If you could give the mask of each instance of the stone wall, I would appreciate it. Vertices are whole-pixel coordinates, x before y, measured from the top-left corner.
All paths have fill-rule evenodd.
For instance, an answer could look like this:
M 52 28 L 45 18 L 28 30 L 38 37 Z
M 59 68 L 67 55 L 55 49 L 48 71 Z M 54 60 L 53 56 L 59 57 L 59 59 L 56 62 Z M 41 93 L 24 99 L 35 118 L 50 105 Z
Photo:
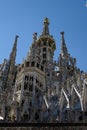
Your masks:
M 14 127 L 16 128 L 12 127 L 7 127 L 9 128 L 4 127 L 0 127 L 0 130 L 87 130 L 87 126 L 72 126 L 74 127 L 70 126 L 71 127 L 67 126 L 63 126 L 59 127 Z

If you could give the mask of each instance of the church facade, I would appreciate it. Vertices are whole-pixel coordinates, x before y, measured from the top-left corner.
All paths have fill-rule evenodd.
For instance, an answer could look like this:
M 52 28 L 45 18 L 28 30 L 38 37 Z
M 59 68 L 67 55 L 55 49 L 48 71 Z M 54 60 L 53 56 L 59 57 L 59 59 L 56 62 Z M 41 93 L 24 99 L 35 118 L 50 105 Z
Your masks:
M 6 122 L 19 122 L 40 123 L 58 123 L 56 122 L 62 123 L 64 122 L 69 123 L 71 122 L 76 123 L 80 123 L 87 122 L 87 73 L 82 71 L 77 67 L 76 63 L 76 59 L 71 56 L 67 49 L 64 36 L 64 32 L 61 32 L 61 51 L 58 57 L 58 61 L 54 61 L 53 56 L 54 56 L 54 52 L 56 48 L 56 43 L 52 35 L 50 34 L 49 29 L 49 22 L 48 18 L 44 18 L 44 26 L 41 34 L 38 38 L 36 33 L 33 34 L 33 41 L 31 45 L 30 49 L 26 57 L 23 62 L 23 63 L 17 65 L 15 62 L 17 50 L 17 44 L 18 36 L 15 37 L 15 39 L 13 47 L 8 60 L 6 58 L 4 61 L 0 66 L 0 114 L 1 120 L 5 121 Z

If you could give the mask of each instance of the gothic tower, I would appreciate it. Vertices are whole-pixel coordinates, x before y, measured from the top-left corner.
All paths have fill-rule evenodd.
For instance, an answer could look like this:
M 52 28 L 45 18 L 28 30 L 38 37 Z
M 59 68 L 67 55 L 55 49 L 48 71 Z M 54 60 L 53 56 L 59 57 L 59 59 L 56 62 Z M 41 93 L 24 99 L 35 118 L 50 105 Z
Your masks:
M 43 96 L 46 96 L 47 90 L 46 86 L 47 86 L 46 80 L 47 72 L 51 69 L 53 64 L 53 60 L 54 50 L 56 49 L 55 40 L 54 40 L 52 35 L 50 35 L 49 30 L 49 22 L 48 18 L 45 18 L 44 23 L 44 27 L 42 33 L 38 39 L 37 37 L 37 33 L 34 33 L 33 36 L 33 42 L 28 53 L 27 57 L 22 64 L 18 68 L 17 77 L 15 86 L 14 97 L 14 101 L 16 101 L 17 102 L 20 113 L 19 121 L 20 120 L 29 120 L 30 122 L 33 121 L 35 122 L 37 120 L 41 121 L 43 116 L 42 111 L 43 107 L 47 107 L 46 106 L 46 105 L 44 106 L 44 102 L 46 102 L 46 97 Z M 48 77 L 50 77 L 51 73 L 51 71 L 49 75 Z M 17 117 L 16 115 L 15 119 Z M 41 109 L 40 107 L 41 105 Z
M 26 57 L 21 64 L 17 65 L 15 65 L 15 61 L 17 48 L 17 42 L 18 36 L 15 37 L 15 41 L 10 55 L 9 60 L 4 60 L 4 62 L 0 67 L 0 101 L 0 110 L 1 108 L 0 114 L 6 122 L 7 121 L 12 121 L 34 123 L 39 123 L 44 122 L 42 123 L 71 122 L 75 122 L 73 123 L 87 121 L 87 73 L 84 72 L 77 68 L 76 63 L 76 59 L 72 57 L 71 56 L 68 51 L 65 40 L 64 36 L 64 32 L 61 32 L 61 49 L 60 53 L 58 57 L 58 61 L 54 61 L 53 56 L 54 56 L 54 52 L 56 48 L 56 44 L 54 39 L 49 30 L 49 22 L 48 18 L 45 18 L 42 32 L 40 36 L 37 36 L 37 32 L 33 34 L 33 40 L 29 51 Z

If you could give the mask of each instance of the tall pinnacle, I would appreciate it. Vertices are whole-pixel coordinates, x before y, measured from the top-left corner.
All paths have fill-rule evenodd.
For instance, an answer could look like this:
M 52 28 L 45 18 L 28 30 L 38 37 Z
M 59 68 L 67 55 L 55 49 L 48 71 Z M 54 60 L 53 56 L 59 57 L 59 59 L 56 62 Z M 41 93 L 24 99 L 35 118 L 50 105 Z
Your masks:
M 44 26 L 43 30 L 42 35 L 49 35 L 49 29 L 48 25 L 49 27 L 49 22 L 48 18 L 45 18 L 44 21 Z
M 17 45 L 17 40 L 19 36 L 17 34 L 15 37 L 14 47 L 13 45 L 13 50 L 16 49 Z
M 66 44 L 64 38 L 64 32 L 61 32 L 62 37 L 61 42 L 62 42 L 61 45 L 61 51 L 62 55 L 66 55 L 67 53 L 67 49 Z
M 34 43 L 37 39 L 37 35 L 36 31 L 33 35 L 33 41 Z
M 19 36 L 17 35 L 16 34 L 14 43 L 11 54 L 10 55 L 10 60 L 13 59 L 15 60 L 16 56 L 17 46 L 17 40 Z
M 18 35 L 16 35 L 14 43 L 12 50 L 10 54 L 8 65 L 8 68 L 6 78 L 7 78 L 6 81 L 6 86 L 4 86 L 8 88 L 6 89 L 10 88 L 11 90 L 10 86 L 11 87 L 14 81 L 15 71 L 15 62 L 17 49 L 17 43 Z

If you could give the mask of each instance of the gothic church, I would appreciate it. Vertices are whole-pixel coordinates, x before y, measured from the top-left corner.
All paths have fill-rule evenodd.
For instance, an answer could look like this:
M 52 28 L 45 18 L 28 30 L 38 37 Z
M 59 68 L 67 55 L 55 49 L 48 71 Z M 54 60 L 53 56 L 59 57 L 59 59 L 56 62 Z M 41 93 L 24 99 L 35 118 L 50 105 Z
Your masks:
M 4 62 L 0 65 L 0 121 L 11 122 L 20 122 L 39 123 L 43 123 L 48 122 L 46 123 L 67 122 L 87 122 L 87 73 L 82 71 L 77 67 L 76 63 L 76 59 L 71 56 L 67 49 L 64 36 L 64 32 L 61 32 L 61 51 L 58 57 L 58 61 L 54 61 L 53 56 L 54 56 L 54 52 L 56 48 L 56 44 L 55 40 L 51 34 L 50 36 L 49 26 L 49 22 L 48 18 L 44 18 L 44 24 L 43 29 L 41 34 L 38 38 L 36 33 L 33 34 L 33 40 L 29 51 L 27 55 L 22 64 L 16 64 L 15 62 L 17 50 L 17 44 L 18 36 L 15 37 L 15 39 L 13 47 L 8 60 L 4 58 Z

